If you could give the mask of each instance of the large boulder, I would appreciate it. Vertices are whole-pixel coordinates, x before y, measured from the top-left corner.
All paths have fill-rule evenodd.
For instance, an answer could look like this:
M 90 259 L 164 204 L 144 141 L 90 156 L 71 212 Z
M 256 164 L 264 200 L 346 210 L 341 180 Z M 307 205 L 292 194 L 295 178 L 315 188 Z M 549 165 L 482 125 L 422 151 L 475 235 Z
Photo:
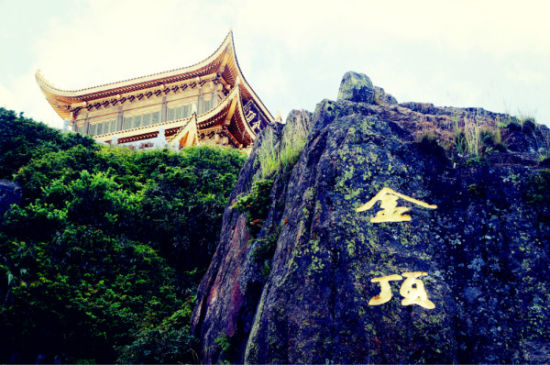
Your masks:
M 4 212 L 8 210 L 11 204 L 19 204 L 21 200 L 22 196 L 22 189 L 20 185 L 14 182 L 7 180 L 0 180 L 0 221 Z
M 385 93 L 384 89 L 380 87 L 375 86 L 374 91 L 374 102 L 379 105 L 392 105 L 397 104 L 397 100 L 392 95 Z
M 201 340 L 202 362 L 297 363 L 517 363 L 522 362 L 545 363 L 550 362 L 550 257 L 550 171 L 538 168 L 535 161 L 500 154 L 495 162 L 452 161 L 434 139 L 414 139 L 415 127 L 425 121 L 436 123 L 445 113 L 468 118 L 473 113 L 488 123 L 495 118 L 483 111 L 410 105 L 418 111 L 395 105 L 383 106 L 339 100 L 325 100 L 316 106 L 306 146 L 292 170 L 275 176 L 266 206 L 268 210 L 259 234 L 252 236 L 247 226 L 247 215 L 230 207 L 242 196 L 250 194 L 253 180 L 259 177 L 258 151 L 263 142 L 257 144 L 239 179 L 224 217 L 220 242 L 211 265 L 200 286 L 192 321 L 195 333 Z M 274 245 L 266 251 L 266 243 Z
M 374 87 L 370 79 L 367 75 L 351 71 L 344 74 L 337 97 L 338 100 L 344 100 L 368 103 L 372 104 L 374 101 Z

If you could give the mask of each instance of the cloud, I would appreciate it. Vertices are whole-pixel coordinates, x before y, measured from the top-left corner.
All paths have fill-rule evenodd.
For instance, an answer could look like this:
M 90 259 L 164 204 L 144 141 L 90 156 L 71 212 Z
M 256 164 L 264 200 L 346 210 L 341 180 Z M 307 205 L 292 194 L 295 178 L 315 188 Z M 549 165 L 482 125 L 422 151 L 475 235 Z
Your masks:
M 512 2 L 504 1 L 360 1 L 302 1 L 290 0 L 268 1 L 236 0 L 225 2 L 197 0 L 181 1 L 163 1 L 95 0 L 84 2 L 72 2 L 49 17 L 43 31 L 24 41 L 32 43 L 30 60 L 20 60 L 26 63 L 25 71 L 10 78 L 0 77 L 0 101 L 10 100 L 10 104 L 37 118 L 58 126 L 61 122 L 40 93 L 34 81 L 34 70 L 41 68 L 46 78 L 62 89 L 78 89 L 150 74 L 193 64 L 207 57 L 217 48 L 231 26 L 234 32 L 238 58 L 246 78 L 273 113 L 279 109 L 285 114 L 292 108 L 311 108 L 323 98 L 335 98 L 342 73 L 351 69 L 369 74 L 374 83 L 383 87 L 401 101 L 414 100 L 461 106 L 479 106 L 503 112 L 505 102 L 513 108 L 536 109 L 541 120 L 550 122 L 550 109 L 544 96 L 550 94 L 550 42 L 550 29 L 546 25 L 547 4 L 543 1 Z

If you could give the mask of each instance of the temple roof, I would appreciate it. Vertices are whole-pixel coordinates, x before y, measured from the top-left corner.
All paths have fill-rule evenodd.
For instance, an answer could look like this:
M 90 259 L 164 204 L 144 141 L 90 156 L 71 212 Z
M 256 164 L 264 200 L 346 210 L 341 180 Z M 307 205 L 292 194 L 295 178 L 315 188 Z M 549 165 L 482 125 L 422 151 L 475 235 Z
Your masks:
M 97 140 L 105 142 L 110 141 L 115 135 L 119 138 L 124 138 L 136 135 L 138 133 L 143 136 L 156 131 L 160 128 L 167 129 L 174 128 L 183 129 L 191 120 L 195 120 L 199 131 L 206 131 L 211 128 L 215 128 L 226 123 L 234 119 L 234 123 L 226 125 L 231 128 L 234 126 L 234 136 L 236 144 L 248 145 L 253 142 L 256 137 L 256 133 L 251 129 L 246 119 L 240 100 L 241 98 L 241 88 L 232 88 L 232 91 L 226 96 L 222 102 L 212 109 L 200 115 L 193 114 L 192 116 L 178 120 L 161 123 L 146 127 L 141 127 L 120 131 L 108 133 L 95 137 Z
M 120 98 L 122 94 L 137 92 L 144 89 L 155 88 L 164 89 L 165 85 L 184 80 L 195 80 L 199 82 L 219 73 L 232 87 L 238 86 L 242 96 L 248 99 L 253 99 L 269 121 L 273 122 L 274 118 L 253 90 L 244 77 L 238 63 L 236 55 L 232 31 L 230 31 L 216 51 L 210 56 L 202 61 L 190 66 L 126 80 L 78 90 L 64 90 L 56 88 L 43 77 L 39 69 L 36 73 L 36 80 L 51 106 L 63 118 L 71 118 L 71 114 L 75 108 L 84 106 L 98 99 L 111 98 L 115 99 Z

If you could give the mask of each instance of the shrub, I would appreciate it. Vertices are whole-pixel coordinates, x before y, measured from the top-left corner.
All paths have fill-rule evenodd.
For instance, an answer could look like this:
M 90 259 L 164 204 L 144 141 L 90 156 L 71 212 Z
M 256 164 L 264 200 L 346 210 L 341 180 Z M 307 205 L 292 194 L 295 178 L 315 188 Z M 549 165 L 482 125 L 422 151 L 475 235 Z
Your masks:
M 184 304 L 182 309 L 178 310 L 168 317 L 163 320 L 161 324 L 155 327 L 142 329 L 138 334 L 136 339 L 130 345 L 124 346 L 119 350 L 119 356 L 116 362 L 127 363 L 198 363 L 198 340 L 191 334 L 189 321 L 193 307 L 194 298 L 189 298 Z
M 467 118 L 464 119 L 462 128 L 458 120 L 458 116 L 453 116 L 454 124 L 454 144 L 458 154 L 463 156 L 468 154 L 478 156 L 481 152 L 481 144 L 480 129 L 475 120 Z
M 457 153 L 462 156 L 469 155 L 476 157 L 484 153 L 490 153 L 494 151 L 503 152 L 507 150 L 505 146 L 502 142 L 501 132 L 499 127 L 479 126 L 475 119 L 465 119 L 463 128 L 459 128 L 457 123 L 455 124 L 454 135 L 454 143 Z
M 230 348 L 231 346 L 229 338 L 226 334 L 223 334 L 219 336 L 213 341 L 219 346 L 221 354 L 226 353 L 230 350 Z
M 525 193 L 526 199 L 529 204 L 543 206 L 550 206 L 550 169 L 543 169 L 531 175 L 528 179 Z
M 294 123 L 287 123 L 283 130 L 283 136 L 279 156 L 280 162 L 283 168 L 287 168 L 295 164 L 305 146 L 307 135 L 307 131 L 301 127 L 301 124 L 293 122 Z
M 439 157 L 441 159 L 446 159 L 445 149 L 440 145 L 439 141 L 435 135 L 431 134 L 423 134 L 417 142 L 419 149 L 425 153 L 435 156 Z
M 255 237 L 260 232 L 262 224 L 267 216 L 271 203 L 271 199 L 270 194 L 273 183 L 273 179 L 262 179 L 255 182 L 254 183 L 252 188 L 250 194 L 240 198 L 231 208 L 247 214 L 247 226 L 252 237 Z
M 468 152 L 468 147 L 465 135 L 463 131 L 458 131 L 455 135 L 455 146 L 458 154 L 463 156 L 467 154 Z
M 18 115 L 13 111 L 0 107 L 0 179 L 11 179 L 12 175 L 29 162 L 32 158 L 39 157 L 49 152 L 53 152 L 68 149 L 75 146 L 80 145 L 90 149 L 97 149 L 99 148 L 91 138 L 73 133 L 68 133 L 64 134 L 59 131 L 37 122 L 29 118 L 24 117 L 22 112 Z
M 261 266 L 261 273 L 263 277 L 267 279 L 271 270 L 271 262 L 276 249 L 277 242 L 280 234 L 281 226 L 278 226 L 274 232 L 264 237 L 257 239 L 256 244 L 255 242 L 256 247 L 252 253 L 252 260 Z

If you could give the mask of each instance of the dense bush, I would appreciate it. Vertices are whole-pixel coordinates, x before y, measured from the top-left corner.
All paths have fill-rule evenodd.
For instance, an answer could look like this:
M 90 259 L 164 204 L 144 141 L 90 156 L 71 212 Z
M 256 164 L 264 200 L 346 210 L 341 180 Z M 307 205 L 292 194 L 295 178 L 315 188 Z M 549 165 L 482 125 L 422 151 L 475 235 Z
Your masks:
M 78 134 L 64 134 L 41 123 L 38 123 L 29 118 L 24 117 L 22 112 L 18 115 L 13 111 L 0 108 L 0 179 L 10 179 L 13 173 L 26 164 L 33 157 L 42 155 L 47 152 L 63 150 L 77 145 L 81 145 L 90 148 L 97 148 L 92 139 Z
M 71 362 L 162 362 L 193 361 L 195 339 L 189 332 L 189 320 L 195 288 L 207 267 L 216 244 L 224 208 L 244 158 L 237 150 L 194 146 L 177 153 L 168 151 L 136 152 L 120 148 L 101 148 L 90 139 L 73 134 L 64 134 L 0 108 L 0 178 L 12 178 L 23 187 L 23 203 L 6 211 L 0 225 L 0 362 L 64 361 Z
M 260 231 L 263 223 L 267 216 L 271 203 L 271 197 L 270 195 L 274 180 L 270 179 L 260 179 L 254 183 L 250 194 L 239 198 L 239 200 L 231 207 L 247 214 L 247 227 L 250 233 L 251 238 L 255 238 Z

